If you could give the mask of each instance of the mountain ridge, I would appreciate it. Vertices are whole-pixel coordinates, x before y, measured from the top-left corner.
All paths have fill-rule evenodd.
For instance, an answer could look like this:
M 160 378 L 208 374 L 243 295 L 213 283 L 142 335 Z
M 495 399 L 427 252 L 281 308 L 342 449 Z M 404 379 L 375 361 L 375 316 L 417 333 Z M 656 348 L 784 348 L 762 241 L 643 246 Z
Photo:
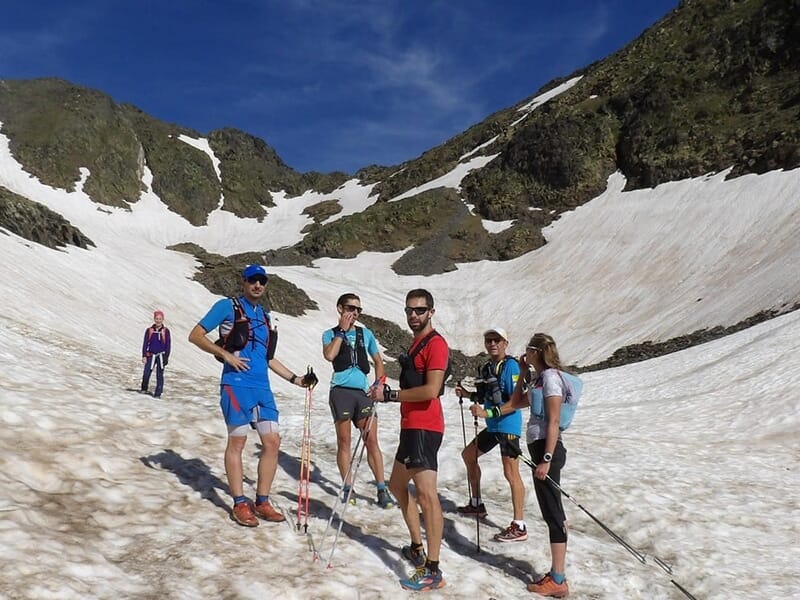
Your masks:
M 281 201 L 302 202 L 309 222 L 296 244 L 274 246 L 267 239 L 251 256 L 268 256 L 270 265 L 310 265 L 319 258 L 352 258 L 363 252 L 401 253 L 392 265 L 396 274 L 432 276 L 457 270 L 459 264 L 485 260 L 507 262 L 546 245 L 545 229 L 562 215 L 602 193 L 611 172 L 626 175 L 626 189 L 642 189 L 673 177 L 694 177 L 730 168 L 727 177 L 800 166 L 800 95 L 782 93 L 798 82 L 798 70 L 791 68 L 799 53 L 797 32 L 800 3 L 766 0 L 714 1 L 685 2 L 621 50 L 570 75 L 549 82 L 534 95 L 496 113 L 420 156 L 393 167 L 369 166 L 357 171 L 358 183 L 368 189 L 363 207 L 355 212 L 343 210 L 347 174 L 296 173 L 263 140 L 234 129 L 213 130 L 205 137 L 191 129 L 159 121 L 128 104 L 119 104 L 101 92 L 56 79 L 21 81 L 0 80 L 0 120 L 15 159 L 45 184 L 74 191 L 84 168 L 90 171 L 82 189 L 101 206 L 131 210 L 141 196 L 145 169 L 152 173 L 152 191 L 171 210 L 195 227 L 204 227 L 218 210 L 262 223 Z M 213 281 L 213 269 L 231 273 L 243 254 L 210 258 L 203 247 L 186 246 Z M 486 159 L 453 184 L 422 188 L 477 159 Z M 740 322 L 788 309 L 789 304 L 758 306 Z M 279 310 L 303 312 L 277 299 Z M 699 341 L 707 335 L 700 330 L 686 334 Z M 12 220 L 38 219 L 16 211 Z M 0 213 L 0 224 L 10 230 L 12 223 Z M 509 222 L 499 229 L 487 226 L 501 219 Z M 314 188 L 314 202 L 302 197 Z

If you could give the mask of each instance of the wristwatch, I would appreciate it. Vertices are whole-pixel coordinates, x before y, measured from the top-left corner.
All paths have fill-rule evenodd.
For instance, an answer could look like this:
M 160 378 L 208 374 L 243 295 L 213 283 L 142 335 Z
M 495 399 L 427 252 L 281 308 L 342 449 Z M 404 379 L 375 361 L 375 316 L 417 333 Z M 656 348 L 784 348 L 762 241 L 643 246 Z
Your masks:
M 547 452 L 543 455 L 543 462 L 548 463 L 550 463 L 552 460 L 553 456 L 551 453 Z

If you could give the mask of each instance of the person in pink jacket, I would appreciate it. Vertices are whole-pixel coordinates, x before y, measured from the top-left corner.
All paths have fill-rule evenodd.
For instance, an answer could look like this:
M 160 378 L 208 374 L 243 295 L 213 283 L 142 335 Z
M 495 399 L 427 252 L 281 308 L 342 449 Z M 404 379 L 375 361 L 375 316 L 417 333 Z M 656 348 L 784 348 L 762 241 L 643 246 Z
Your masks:
M 142 360 L 144 367 L 140 393 L 148 393 L 150 376 L 155 369 L 156 376 L 156 387 L 153 395 L 156 399 L 161 397 L 164 385 L 164 370 L 168 363 L 171 347 L 171 336 L 168 328 L 163 325 L 164 319 L 164 313 L 158 309 L 154 313 L 154 323 L 145 330 L 142 348 Z

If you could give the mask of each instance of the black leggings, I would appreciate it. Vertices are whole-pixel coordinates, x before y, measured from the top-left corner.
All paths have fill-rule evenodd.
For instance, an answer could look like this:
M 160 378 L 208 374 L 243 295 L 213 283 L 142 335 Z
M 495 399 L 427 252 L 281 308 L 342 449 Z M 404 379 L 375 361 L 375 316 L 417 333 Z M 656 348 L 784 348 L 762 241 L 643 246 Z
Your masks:
M 566 518 L 562 502 L 561 492 L 546 479 L 542 481 L 534 477 L 534 488 L 537 500 L 544 520 L 548 526 L 550 543 L 567 543 L 567 532 L 565 524 Z M 549 476 L 555 483 L 560 485 L 560 473 L 566 462 L 566 450 L 559 440 L 554 452 L 549 471 Z M 546 440 L 542 439 L 527 445 L 534 465 L 538 465 L 543 458 Z

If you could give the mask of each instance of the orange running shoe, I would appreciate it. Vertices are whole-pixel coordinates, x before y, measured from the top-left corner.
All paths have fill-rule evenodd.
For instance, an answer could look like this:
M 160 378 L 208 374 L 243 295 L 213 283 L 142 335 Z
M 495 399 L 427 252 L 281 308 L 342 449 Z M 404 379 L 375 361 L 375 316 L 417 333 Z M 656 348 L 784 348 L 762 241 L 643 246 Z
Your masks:
M 267 501 L 259 504 L 255 504 L 254 512 L 259 518 L 272 522 L 281 522 L 285 521 L 284 515 L 278 511 Z
M 248 527 L 254 527 L 258 526 L 258 521 L 251 507 L 249 502 L 240 502 L 242 503 L 234 504 L 233 511 L 232 510 L 231 518 L 239 524 Z
M 537 581 L 527 585 L 527 590 L 542 596 L 557 598 L 564 598 L 568 596 L 569 592 L 569 588 L 566 580 L 560 584 L 556 583 L 549 574 L 549 573 Z

